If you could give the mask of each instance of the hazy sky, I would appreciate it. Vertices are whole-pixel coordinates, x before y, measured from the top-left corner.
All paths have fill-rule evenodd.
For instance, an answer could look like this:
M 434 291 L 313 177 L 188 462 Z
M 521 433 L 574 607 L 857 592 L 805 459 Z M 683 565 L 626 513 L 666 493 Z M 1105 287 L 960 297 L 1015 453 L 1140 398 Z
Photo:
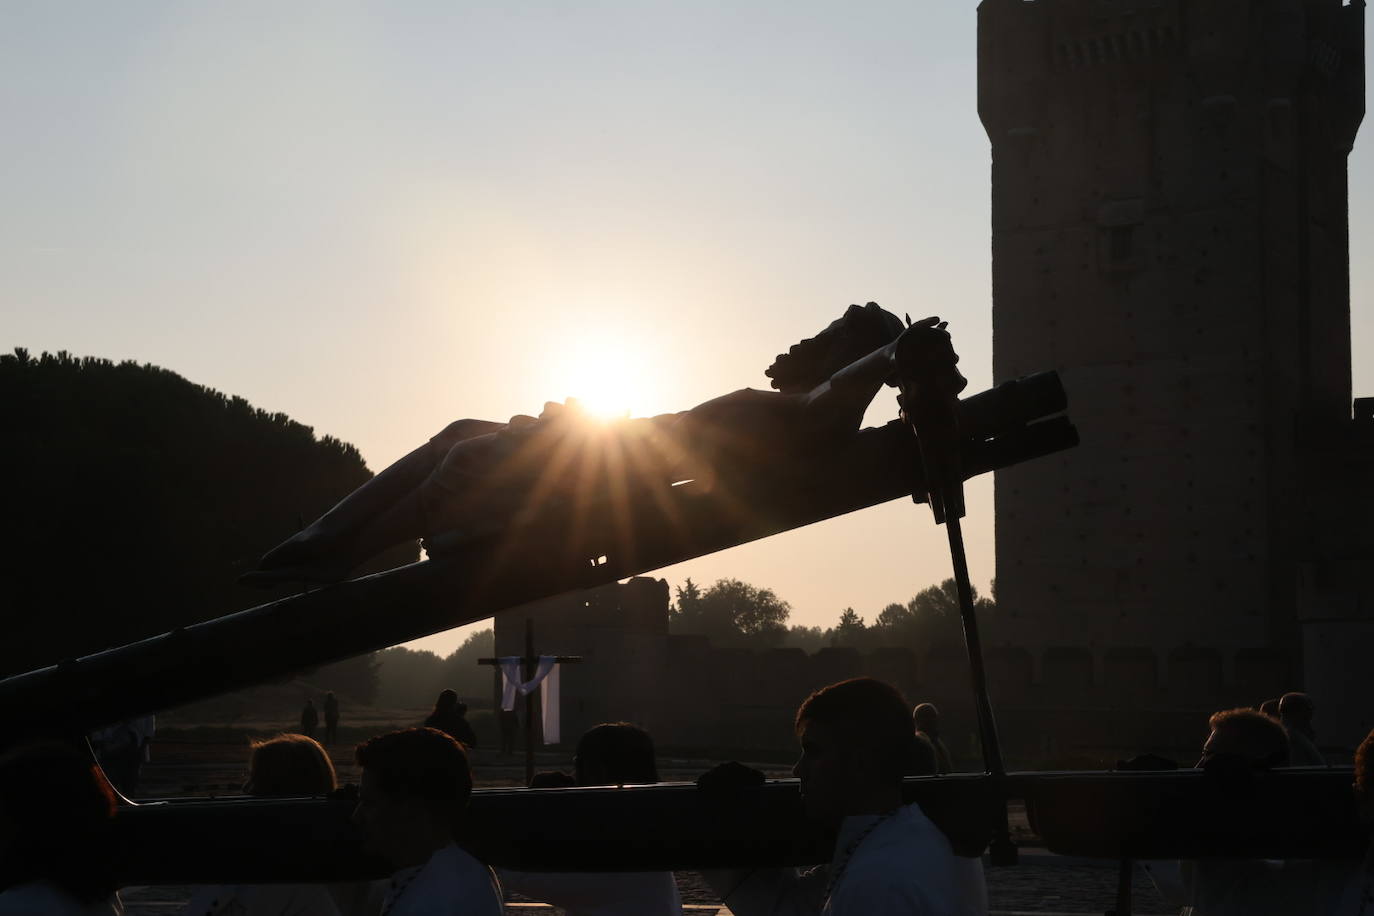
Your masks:
M 895 312 L 947 317 L 973 391 L 990 385 L 989 150 L 975 107 L 975 3 L 678 3 L 64 3 L 0 4 L 0 310 L 0 344 L 154 363 L 355 444 L 376 471 L 456 418 L 537 413 L 544 401 L 620 388 L 636 415 L 678 410 L 739 387 L 767 387 L 762 370 L 794 341 L 813 334 L 851 303 L 876 300 Z M 944 538 L 926 510 L 903 501 L 663 570 L 670 582 L 736 577 L 774 589 L 793 605 L 793 622 L 829 626 L 847 604 L 866 617 L 950 574 Z M 1362 143 L 1351 160 L 1356 394 L 1372 394 L 1370 277 L 1359 254 L 1373 235 L 1374 159 Z M 975 583 L 993 576 L 991 480 L 971 484 L 966 530 Z M 891 392 L 882 393 L 868 417 L 877 424 L 896 415 Z M 425 641 L 443 652 L 454 635 Z

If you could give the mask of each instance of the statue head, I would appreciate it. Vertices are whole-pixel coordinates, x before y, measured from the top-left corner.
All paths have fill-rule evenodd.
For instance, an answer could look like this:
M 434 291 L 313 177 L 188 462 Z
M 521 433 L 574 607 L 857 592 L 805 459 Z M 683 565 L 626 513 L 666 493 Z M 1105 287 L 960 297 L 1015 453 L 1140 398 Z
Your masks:
M 902 321 L 873 302 L 862 306 L 850 305 L 844 314 L 816 336 L 793 345 L 786 354 L 780 354 L 766 371 L 773 387 L 785 394 L 798 394 L 810 391 L 828 379 L 836 372 L 900 336 L 904 328 Z

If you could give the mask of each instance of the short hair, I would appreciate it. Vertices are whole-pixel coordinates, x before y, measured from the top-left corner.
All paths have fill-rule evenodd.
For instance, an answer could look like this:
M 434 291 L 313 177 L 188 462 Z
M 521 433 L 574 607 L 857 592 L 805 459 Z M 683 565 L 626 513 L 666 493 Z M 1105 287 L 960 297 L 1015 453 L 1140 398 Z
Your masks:
M 312 738 L 298 734 L 280 734 L 268 740 L 252 742 L 248 779 L 243 789 L 247 794 L 260 797 L 321 796 L 332 792 L 336 786 L 336 774 L 332 763 L 323 747 Z
M 1279 701 L 1279 712 L 1280 718 L 1294 717 L 1300 720 L 1307 720 L 1311 718 L 1315 708 L 1313 702 L 1307 694 L 1299 692 L 1290 692 L 1283 695 Z
M 373 738 L 355 747 L 355 758 L 357 763 L 371 773 L 377 786 L 384 792 L 462 808 L 466 806 L 472 790 L 472 778 L 467 756 L 461 744 L 444 732 L 430 727 L 419 727 L 395 731 Z
M 938 730 L 939 718 L 939 709 L 932 703 L 924 702 L 916 706 L 912 712 L 913 724 L 917 730 L 932 733 Z
M 1371 731 L 1364 739 L 1356 750 L 1354 761 L 1354 768 L 1355 786 L 1362 791 L 1367 793 L 1374 792 L 1374 731 Z
M 1279 717 L 1280 700 L 1276 698 L 1263 701 L 1257 709 L 1260 713 L 1277 720 Z
M 912 770 L 916 740 L 909 712 L 910 706 L 895 687 L 870 677 L 858 677 L 835 683 L 814 692 L 800 705 L 794 725 L 799 736 L 808 722 L 825 722 L 851 748 L 873 751 L 884 776 L 898 780 Z
M 1250 708 L 1237 708 L 1215 712 L 1209 719 L 1209 726 L 1213 731 L 1233 736 L 1246 747 L 1244 755 L 1251 763 L 1262 766 L 1275 767 L 1287 766 L 1290 748 L 1287 731 L 1279 722 Z
M 10 823 L 19 842 L 5 850 L 5 859 L 0 864 L 0 888 L 37 880 L 48 880 L 79 901 L 89 904 L 107 899 L 117 888 L 113 865 L 111 828 L 116 806 L 116 795 L 103 773 L 90 757 L 62 743 L 46 741 L 18 746 L 0 755 L 0 821 Z
M 576 767 L 580 782 L 583 774 L 590 767 L 595 767 L 606 783 L 611 785 L 648 784 L 658 783 L 655 749 L 651 736 L 643 729 L 629 722 L 601 723 L 581 735 L 576 750 Z

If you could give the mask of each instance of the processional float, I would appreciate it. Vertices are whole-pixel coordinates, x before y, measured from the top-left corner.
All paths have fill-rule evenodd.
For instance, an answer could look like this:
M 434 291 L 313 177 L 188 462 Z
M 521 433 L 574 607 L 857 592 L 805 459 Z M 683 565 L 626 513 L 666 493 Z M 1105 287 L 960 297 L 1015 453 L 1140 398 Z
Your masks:
M 1077 443 L 1060 380 L 1052 371 L 1018 379 L 961 400 L 963 382 L 944 326 L 932 319 L 911 326 L 814 386 L 806 403 L 823 402 L 836 391 L 892 384 L 900 390 L 901 417 L 885 425 L 834 435 L 828 445 L 785 454 L 726 487 L 707 473 L 687 480 L 631 473 L 589 497 L 558 501 L 432 539 L 429 560 L 329 585 L 223 617 L 0 681 L 0 704 L 10 736 L 81 733 L 148 710 L 171 707 L 484 619 L 504 609 L 574 590 L 587 589 L 902 497 L 929 504 L 938 523 L 947 526 L 975 692 L 985 773 L 907 778 L 905 790 L 967 856 L 991 849 L 993 862 L 1015 861 L 1005 825 L 1008 798 L 1024 799 L 1032 825 L 1052 852 L 1116 859 L 1242 856 L 1326 858 L 1357 855 L 1361 841 L 1350 792 L 1350 768 L 1229 773 L 1215 771 L 1044 773 L 1006 773 L 985 678 L 959 524 L 965 479 L 1072 447 Z M 476 790 L 459 841 L 489 864 L 533 870 L 652 870 L 824 862 L 832 855 L 833 835 L 804 819 L 796 780 L 775 780 L 724 799 L 688 784 L 603 788 Z M 234 799 L 128 803 L 118 811 L 119 873 L 124 884 L 321 881 L 385 875 L 388 867 L 362 851 L 346 799 Z M 515 437 L 539 436 L 539 420 Z

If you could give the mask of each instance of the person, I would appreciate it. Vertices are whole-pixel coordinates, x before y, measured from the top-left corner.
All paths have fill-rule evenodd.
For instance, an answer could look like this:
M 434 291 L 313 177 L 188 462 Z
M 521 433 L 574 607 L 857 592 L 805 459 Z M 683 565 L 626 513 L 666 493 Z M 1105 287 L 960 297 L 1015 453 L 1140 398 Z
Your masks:
M 300 733 L 306 737 L 313 738 L 315 730 L 318 726 L 319 716 L 312 699 L 307 699 L 304 708 L 302 709 L 300 721 Z
M 248 777 L 243 787 L 245 793 L 254 797 L 326 796 L 336 788 L 335 770 L 324 748 L 314 739 L 298 734 L 280 734 L 272 739 L 252 742 Z M 194 893 L 184 912 L 189 916 L 339 916 L 339 911 L 328 889 L 322 885 L 302 884 L 244 884 L 238 885 L 201 887 Z
M 507 891 L 547 903 L 562 910 L 569 916 L 682 916 L 682 905 L 673 872 L 581 873 L 536 873 L 501 869 L 497 875 Z M 599 724 L 583 734 L 575 748 L 573 785 L 582 786 L 614 786 L 655 784 L 658 780 L 655 750 L 651 736 L 643 729 L 626 722 Z M 553 781 L 546 775 L 545 784 Z
M 310 525 L 266 553 L 255 570 L 240 577 L 245 584 L 269 586 L 285 581 L 332 582 L 344 578 L 360 563 L 394 545 L 423 536 L 431 553 L 445 541 L 434 536 L 457 530 L 462 538 L 497 534 L 517 508 L 532 513 L 561 500 L 565 509 L 580 500 L 587 461 L 570 459 L 603 451 L 623 466 L 627 491 L 661 490 L 686 478 L 728 494 L 744 488 L 761 474 L 777 475 L 796 462 L 796 455 L 834 447 L 837 440 L 857 433 L 868 403 L 892 374 L 891 352 L 884 349 L 904 332 L 902 321 L 873 303 L 851 307 L 817 336 L 793 346 L 766 370 L 776 392 L 742 389 L 681 413 L 603 424 L 592 422 L 574 403 L 548 403 L 538 419 L 520 416 L 505 424 L 471 419 L 457 420 L 420 447 L 381 472 Z M 935 343 L 948 347 L 948 335 L 936 319 L 928 319 L 912 330 L 940 338 Z M 955 372 L 959 389 L 965 381 Z
M 1280 716 L 1279 709 L 1280 699 L 1276 698 L 1272 698 L 1262 702 L 1258 708 L 1260 713 L 1273 719 L 1278 720 Z
M 809 696 L 798 710 L 794 725 L 801 744 L 801 756 L 794 768 L 807 817 L 839 829 L 835 852 L 830 864 L 801 872 L 796 869 L 721 870 L 702 873 L 732 912 L 743 916 L 819 914 L 830 916 L 866 916 L 872 914 L 987 914 L 987 894 L 980 860 L 956 857 L 948 839 L 922 812 L 918 803 L 902 804 L 902 778 L 912 767 L 914 735 L 908 705 L 896 688 L 871 678 L 855 678 L 827 686 Z M 708 787 L 713 770 L 698 782 Z
M 454 843 L 454 828 L 465 812 L 472 788 L 471 772 L 463 746 L 440 730 L 422 727 L 392 732 L 371 739 L 356 747 L 355 758 L 362 770 L 358 801 L 352 820 L 362 830 L 364 846 L 390 863 L 395 870 L 386 886 L 380 912 L 392 916 L 502 916 L 501 891 L 493 872 Z
M 55 916 L 111 916 L 122 913 L 112 860 L 111 831 L 116 808 L 115 792 L 96 763 L 71 746 L 53 741 L 20 745 L 0 755 L 0 916 L 29 916 L 40 913 Z
M 940 713 L 935 705 L 927 702 L 919 704 L 913 709 L 912 718 L 916 734 L 929 742 L 934 752 L 936 763 L 935 773 L 940 776 L 953 771 L 952 759 L 947 747 L 940 737 Z
M 126 719 L 96 731 L 89 736 L 91 745 L 106 776 L 116 791 L 128 798 L 137 794 L 142 765 L 150 760 L 150 746 L 156 727 L 155 717 L 150 714 Z
M 325 745 L 333 745 L 337 740 L 337 735 L 340 716 L 339 703 L 333 691 L 328 691 L 323 703 L 325 727 Z
M 465 717 L 468 708 L 467 704 L 460 702 L 455 691 L 445 688 L 438 696 L 433 709 L 423 724 L 428 727 L 435 728 L 448 734 L 468 749 L 476 748 L 478 743 L 474 729 Z
M 1198 767 L 1204 767 L 1220 759 L 1227 759 L 1256 768 L 1270 768 L 1288 766 L 1290 758 L 1290 735 L 1280 723 L 1252 709 L 1236 708 L 1216 712 L 1209 717 L 1209 734 L 1203 745 Z
M 1366 837 L 1366 848 L 1364 857 L 1346 881 L 1337 916 L 1370 916 L 1374 911 L 1374 729 L 1363 740 L 1357 749 L 1354 762 L 1354 780 L 1353 788 L 1358 816 Z
M 1315 742 L 1315 734 L 1312 723 L 1314 712 L 1314 705 L 1307 694 L 1298 692 L 1290 692 L 1283 695 L 1279 702 L 1279 720 L 1288 731 L 1291 748 L 1291 766 L 1325 766 L 1326 762 Z

